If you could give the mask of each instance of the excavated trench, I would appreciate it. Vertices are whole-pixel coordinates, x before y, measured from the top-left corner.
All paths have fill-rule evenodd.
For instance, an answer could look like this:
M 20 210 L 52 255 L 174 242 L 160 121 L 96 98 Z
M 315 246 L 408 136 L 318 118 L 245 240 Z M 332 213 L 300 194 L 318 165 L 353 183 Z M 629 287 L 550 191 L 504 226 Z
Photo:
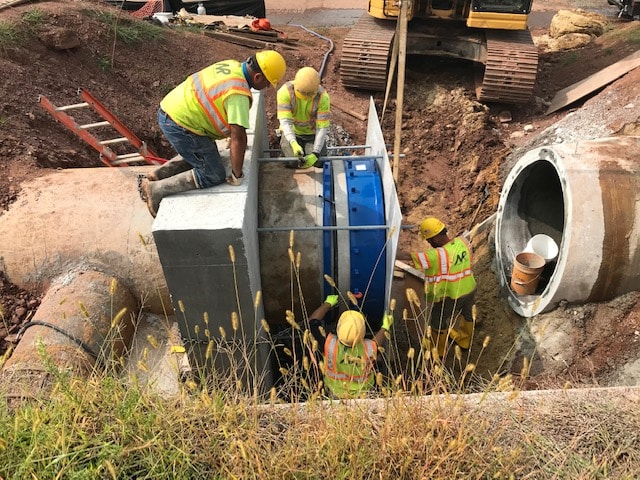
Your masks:
M 40 371 L 37 361 L 37 342 L 44 338 L 52 352 L 62 351 L 59 362 L 86 373 L 94 367 L 105 347 L 106 334 L 116 313 L 124 309 L 129 313 L 149 312 L 166 315 L 172 303 L 178 312 L 180 296 L 170 290 L 165 279 L 167 260 L 161 262 L 153 245 L 152 220 L 138 196 L 136 178 L 141 169 L 102 169 L 56 172 L 25 184 L 22 199 L 0 218 L 0 248 L 6 273 L 13 282 L 24 288 L 41 288 L 47 292 L 30 328 L 26 330 L 14 354 L 2 370 Z M 497 213 L 495 242 L 498 277 L 511 307 L 520 315 L 528 317 L 550 310 L 563 300 L 576 303 L 604 300 L 640 288 L 639 219 L 639 180 L 637 164 L 630 159 L 640 158 L 640 140 L 637 136 L 539 148 L 526 153 L 516 164 L 506 180 Z M 544 270 L 537 290 L 530 295 L 517 295 L 510 287 L 514 257 L 535 234 L 546 234 L 559 245 L 559 254 Z M 291 284 L 290 272 L 271 268 L 265 258 L 281 261 L 262 239 L 263 249 L 260 253 L 265 295 Z M 281 195 L 276 195 L 279 200 L 261 204 L 262 211 L 270 210 L 274 216 L 292 223 L 295 213 L 284 214 Z M 304 234 L 297 237 L 298 250 L 318 252 L 316 234 L 307 246 Z M 309 277 L 320 279 L 322 271 L 318 257 L 311 256 Z M 248 306 L 254 305 L 255 287 L 247 274 Z M 75 190 L 80 183 L 87 192 L 83 205 L 78 206 Z M 202 199 L 203 191 L 181 196 L 174 203 Z M 239 236 L 256 235 L 256 225 L 248 221 Z M 128 328 L 123 330 L 119 352 L 129 343 L 132 335 Z M 121 288 L 114 303 L 111 278 L 118 278 Z M 215 303 L 216 296 L 230 296 L 230 291 L 207 291 Z M 308 193 L 310 203 L 317 204 L 316 185 Z M 64 318 L 63 333 L 50 326 Z M 254 320 L 252 315 L 243 328 L 253 332 Z M 34 360 L 33 370 L 23 362 L 26 357 Z M 264 152 L 266 143 L 257 142 L 257 151 Z M 218 250 L 227 250 L 227 241 L 223 238 Z M 289 301 L 273 293 L 283 305 Z M 15 232 L 21 232 L 21 239 L 16 242 Z M 101 315 L 85 314 L 93 309 Z M 72 305 L 69 311 L 59 305 Z M 209 264 L 214 274 L 217 266 Z M 285 205 L 296 207 L 292 200 Z M 196 229 L 188 235 L 199 235 Z

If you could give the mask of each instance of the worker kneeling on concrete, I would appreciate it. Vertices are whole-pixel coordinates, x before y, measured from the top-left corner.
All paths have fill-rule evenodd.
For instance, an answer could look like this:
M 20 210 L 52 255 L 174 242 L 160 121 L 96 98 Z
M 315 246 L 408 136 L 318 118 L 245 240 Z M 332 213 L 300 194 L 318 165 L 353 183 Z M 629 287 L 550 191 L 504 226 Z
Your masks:
M 312 313 L 309 319 L 311 331 L 318 344 L 323 350 L 323 380 L 326 393 L 335 398 L 354 398 L 367 396 L 374 386 L 375 380 L 375 364 L 378 352 L 378 346 L 383 344 L 386 340 L 387 333 L 393 324 L 393 316 L 388 313 L 384 315 L 381 329 L 377 332 L 372 340 L 365 338 L 366 324 L 363 314 L 355 310 L 347 310 L 340 315 L 335 334 L 331 333 L 325 335 L 324 326 L 324 318 L 330 310 L 338 304 L 338 295 L 328 295 L 324 303 Z
M 286 66 L 284 58 L 277 52 L 269 50 L 255 53 L 244 62 L 226 60 L 213 64 L 193 74 L 167 94 L 161 102 L 158 112 L 158 123 L 164 134 L 179 155 L 147 175 L 141 186 L 142 192 L 151 215 L 155 217 L 161 201 L 165 196 L 193 189 L 210 187 L 226 182 L 237 187 L 243 180 L 243 165 L 247 142 L 246 130 L 250 127 L 250 108 L 253 99 L 251 89 L 261 90 L 271 86 L 275 88 L 285 74 Z M 230 153 L 231 173 L 227 175 L 215 141 L 230 137 Z
M 470 348 L 475 320 L 475 302 L 476 282 L 471 268 L 472 254 L 470 246 L 464 237 L 449 238 L 445 223 L 434 217 L 428 217 L 421 223 L 419 232 L 421 237 L 434 247 L 423 252 L 415 252 L 411 254 L 415 267 L 425 273 L 425 287 L 428 316 L 431 328 L 431 339 L 437 347 L 438 354 L 441 358 L 445 356 L 449 337 L 464 350 Z
M 293 81 L 286 82 L 277 92 L 277 117 L 280 123 L 281 137 L 280 143 L 282 152 L 285 157 L 298 157 L 298 162 L 288 162 L 287 166 L 297 168 L 323 167 L 319 157 L 327 155 L 326 140 L 330 124 L 330 96 L 320 84 L 320 76 L 316 70 L 311 67 L 303 67 L 297 72 Z

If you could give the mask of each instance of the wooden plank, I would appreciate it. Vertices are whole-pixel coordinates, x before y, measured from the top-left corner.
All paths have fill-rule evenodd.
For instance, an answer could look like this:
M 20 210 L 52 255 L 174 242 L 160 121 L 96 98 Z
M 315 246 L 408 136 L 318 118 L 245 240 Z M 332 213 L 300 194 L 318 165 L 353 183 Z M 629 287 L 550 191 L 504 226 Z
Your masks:
M 344 106 L 340 103 L 333 99 L 331 99 L 331 106 L 332 106 L 352 116 L 357 119 L 362 120 L 360 121 L 365 121 L 367 120 L 367 116 L 363 114 L 354 111 Z
M 552 113 L 607 85 L 623 75 L 640 66 L 640 49 L 634 53 L 594 74 L 581 81 L 574 84 L 558 92 L 555 96 L 546 112 L 547 115 Z
M 210 37 L 218 39 L 224 41 L 249 47 L 260 48 L 265 48 L 268 46 L 268 42 L 246 38 L 238 35 L 209 30 L 205 30 L 204 34 Z
M 14 6 L 17 6 L 18 4 L 25 3 L 31 0 L 1 0 L 0 3 L 0 10 L 6 8 Z
M 424 273 L 418 270 L 399 260 L 395 260 L 395 267 L 407 273 L 408 273 L 417 278 L 424 281 L 425 277 Z

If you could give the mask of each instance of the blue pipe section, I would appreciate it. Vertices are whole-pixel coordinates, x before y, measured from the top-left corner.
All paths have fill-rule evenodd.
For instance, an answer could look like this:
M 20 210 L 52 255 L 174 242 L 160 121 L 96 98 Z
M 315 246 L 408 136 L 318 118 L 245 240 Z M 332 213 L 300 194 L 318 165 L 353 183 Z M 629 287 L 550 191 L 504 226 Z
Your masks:
M 349 248 L 349 267 L 350 286 L 338 285 L 344 295 L 346 288 L 358 299 L 361 311 L 365 314 L 369 325 L 368 333 L 373 334 L 380 328 L 385 307 L 386 253 L 386 229 L 378 230 L 350 230 L 349 235 L 349 245 L 338 245 L 335 232 L 323 232 L 323 267 L 325 273 L 336 279 L 336 267 L 337 249 Z M 381 176 L 376 160 L 373 158 L 344 161 L 347 191 L 347 201 L 349 216 L 349 226 L 374 225 L 386 225 L 383 190 Z M 323 193 L 324 197 L 323 226 L 335 226 L 335 189 L 331 162 L 325 162 L 323 173 Z M 333 292 L 333 288 L 324 281 L 325 295 Z

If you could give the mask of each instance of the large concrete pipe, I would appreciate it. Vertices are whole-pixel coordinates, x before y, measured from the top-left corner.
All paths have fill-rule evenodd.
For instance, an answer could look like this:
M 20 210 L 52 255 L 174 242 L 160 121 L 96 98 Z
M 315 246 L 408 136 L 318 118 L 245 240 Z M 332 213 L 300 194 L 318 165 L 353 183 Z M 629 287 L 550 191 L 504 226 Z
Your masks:
M 117 365 L 131 341 L 134 330 L 134 320 L 137 314 L 137 303 L 133 295 L 123 284 L 110 275 L 97 271 L 84 271 L 77 269 L 54 280 L 43 298 L 40 306 L 31 320 L 21 328 L 21 339 L 2 369 L 1 381 L 8 398 L 17 399 L 36 396 L 43 389 L 47 388 L 52 374 L 50 364 L 61 370 L 68 370 L 79 376 L 86 376 L 95 368 Z
M 624 293 L 640 289 L 640 162 L 640 137 L 616 137 L 571 144 L 561 144 L 533 149 L 524 155 L 515 165 L 505 181 L 498 208 L 495 242 L 499 278 L 513 309 L 522 316 L 530 317 L 553 308 L 561 301 L 581 303 L 607 300 Z M 542 271 L 537 289 L 532 295 L 517 295 L 510 287 L 514 258 L 535 234 L 545 234 L 553 239 L 559 247 L 557 259 L 549 263 Z
M 57 171 L 25 183 L 18 199 L 0 218 L 0 265 L 11 282 L 25 289 L 46 290 L 50 280 L 81 264 L 86 270 L 95 264 L 109 267 L 112 275 L 119 277 L 148 311 L 162 315 L 170 304 L 168 291 L 151 233 L 152 218 L 137 191 L 137 174 L 154 167 L 131 167 L 127 168 L 107 168 L 73 169 Z

